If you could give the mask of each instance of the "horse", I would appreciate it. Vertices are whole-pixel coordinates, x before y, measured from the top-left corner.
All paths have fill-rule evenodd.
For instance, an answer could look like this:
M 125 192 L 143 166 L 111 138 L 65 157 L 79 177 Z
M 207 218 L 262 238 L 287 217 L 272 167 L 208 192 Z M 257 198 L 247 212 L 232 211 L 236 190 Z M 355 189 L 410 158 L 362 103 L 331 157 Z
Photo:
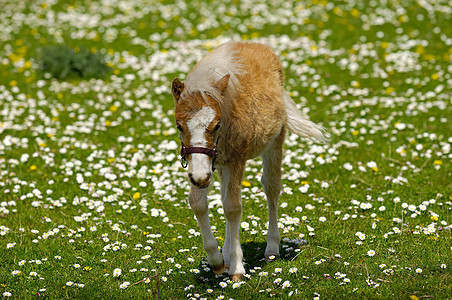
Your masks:
M 207 259 L 214 273 L 219 275 L 227 272 L 233 281 L 240 281 L 245 272 L 239 234 L 242 208 L 241 195 L 242 178 L 247 160 L 261 155 L 263 164 L 263 173 L 261 180 L 267 200 L 269 219 L 265 259 L 270 260 L 279 256 L 280 233 L 278 227 L 278 201 L 281 190 L 281 173 L 284 140 L 287 130 L 300 136 L 318 142 L 326 141 L 323 127 L 311 122 L 301 115 L 294 102 L 284 88 L 284 75 L 281 63 L 276 54 L 267 46 L 258 43 L 228 42 L 210 52 L 198 62 L 182 83 L 177 77 L 172 81 L 171 90 L 175 104 L 174 114 L 181 144 L 181 160 L 183 168 L 188 166 L 188 178 L 190 182 L 189 204 L 199 224 Z M 217 169 L 220 181 L 220 191 L 226 223 L 226 230 L 224 243 L 221 254 L 210 226 L 208 211 L 207 192 L 215 169 Z

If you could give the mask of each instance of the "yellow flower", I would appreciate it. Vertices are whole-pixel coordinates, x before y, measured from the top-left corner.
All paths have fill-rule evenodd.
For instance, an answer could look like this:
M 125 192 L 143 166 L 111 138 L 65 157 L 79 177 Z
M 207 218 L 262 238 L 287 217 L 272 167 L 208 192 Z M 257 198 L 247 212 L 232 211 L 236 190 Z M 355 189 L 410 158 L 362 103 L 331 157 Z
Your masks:
M 246 187 L 250 187 L 251 185 L 251 183 L 246 181 L 242 181 L 242 185 Z
M 358 88 L 360 87 L 360 83 L 357 81 L 352 81 L 351 84 L 353 87 Z
M 135 200 L 139 198 L 140 198 L 141 194 L 139 192 L 135 192 L 133 195 L 133 199 Z
M 33 165 L 31 167 L 30 165 L 30 170 L 33 171 L 37 169 L 37 166 Z
M 352 16 L 356 18 L 359 17 L 360 13 L 358 9 L 355 8 L 351 10 L 350 13 Z
M 442 165 L 442 160 L 435 160 L 434 163 L 436 165 Z
M 388 95 L 389 95 L 396 90 L 394 89 L 396 88 L 391 87 L 387 87 L 385 90 L 385 94 Z
M 115 105 L 111 105 L 109 109 L 110 109 L 111 112 L 116 112 L 118 109 L 119 108 Z
M 431 220 L 433 221 L 437 221 L 438 219 L 438 217 L 436 216 L 431 216 Z

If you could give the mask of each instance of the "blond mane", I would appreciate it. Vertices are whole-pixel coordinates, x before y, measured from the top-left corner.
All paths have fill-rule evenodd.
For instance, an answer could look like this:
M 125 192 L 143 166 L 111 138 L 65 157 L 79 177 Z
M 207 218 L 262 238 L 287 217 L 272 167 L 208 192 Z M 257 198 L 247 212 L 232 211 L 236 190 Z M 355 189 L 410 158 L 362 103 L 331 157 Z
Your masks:
M 243 73 L 243 69 L 237 55 L 237 50 L 234 49 L 235 42 L 228 42 L 215 49 L 197 63 L 197 64 L 194 68 L 187 76 L 184 89 L 182 96 L 183 97 L 196 92 L 200 92 L 204 98 L 206 93 L 208 94 L 221 104 L 223 103 L 224 97 L 231 98 L 235 96 L 240 87 L 240 83 L 237 77 Z M 214 87 L 215 83 L 228 74 L 231 74 L 227 88 L 223 97 L 219 91 Z

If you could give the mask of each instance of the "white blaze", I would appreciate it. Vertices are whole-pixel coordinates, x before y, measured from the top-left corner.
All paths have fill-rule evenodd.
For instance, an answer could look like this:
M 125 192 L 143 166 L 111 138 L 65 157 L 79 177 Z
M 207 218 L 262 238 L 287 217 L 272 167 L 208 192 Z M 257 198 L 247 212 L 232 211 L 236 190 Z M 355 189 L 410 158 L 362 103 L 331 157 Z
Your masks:
M 196 113 L 187 123 L 188 129 L 192 138 L 190 142 L 193 147 L 206 147 L 207 143 L 205 139 L 205 135 L 206 129 L 216 116 L 216 112 L 211 108 L 206 106 Z M 205 178 L 207 174 L 211 171 L 212 166 L 211 165 L 210 157 L 205 154 L 195 153 L 191 155 L 192 160 L 190 166 L 190 170 L 195 181 Z

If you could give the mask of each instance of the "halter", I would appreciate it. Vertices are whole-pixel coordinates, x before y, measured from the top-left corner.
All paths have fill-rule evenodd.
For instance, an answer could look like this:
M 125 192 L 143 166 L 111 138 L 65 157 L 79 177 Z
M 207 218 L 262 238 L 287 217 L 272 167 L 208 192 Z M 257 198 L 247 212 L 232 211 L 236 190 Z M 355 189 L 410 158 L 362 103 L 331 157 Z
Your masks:
M 181 164 L 184 169 L 188 166 L 188 163 L 185 156 L 189 154 L 195 154 L 193 153 L 199 154 L 203 154 L 207 155 L 212 158 L 212 171 L 215 171 L 215 164 L 216 158 L 218 153 L 216 145 L 215 145 L 213 149 L 206 148 L 202 147 L 188 147 L 190 148 L 185 147 L 182 141 L 181 142 Z M 218 143 L 218 138 L 217 141 Z

